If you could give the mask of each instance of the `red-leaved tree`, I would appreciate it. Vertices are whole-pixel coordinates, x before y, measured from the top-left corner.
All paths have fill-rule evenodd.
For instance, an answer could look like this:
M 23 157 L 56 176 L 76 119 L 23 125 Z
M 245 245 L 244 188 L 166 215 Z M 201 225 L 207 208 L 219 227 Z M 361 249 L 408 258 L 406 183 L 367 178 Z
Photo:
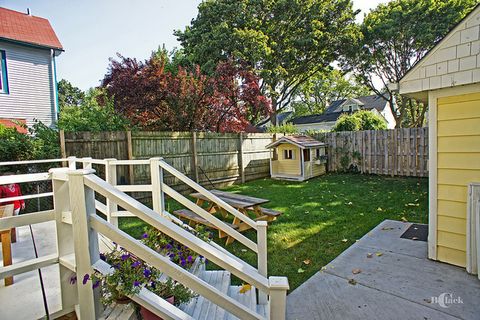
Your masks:
M 223 62 L 218 65 L 214 74 L 210 77 L 203 75 L 197 65 L 192 72 L 180 67 L 175 74 L 166 70 L 167 58 L 163 56 L 152 56 L 149 60 L 142 62 L 118 55 L 119 60 L 111 60 L 108 72 L 103 81 L 109 95 L 114 96 L 115 109 L 127 117 L 133 124 L 148 130 L 177 131 L 192 131 L 239 132 L 244 131 L 249 124 L 254 124 L 271 113 L 271 101 L 261 94 L 258 77 L 243 65 L 235 65 L 230 62 Z

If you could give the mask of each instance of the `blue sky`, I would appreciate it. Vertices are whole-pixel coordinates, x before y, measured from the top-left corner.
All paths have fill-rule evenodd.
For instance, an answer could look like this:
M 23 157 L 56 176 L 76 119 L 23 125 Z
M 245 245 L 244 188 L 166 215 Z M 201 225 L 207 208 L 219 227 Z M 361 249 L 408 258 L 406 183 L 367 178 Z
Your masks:
M 66 51 L 58 59 L 58 79 L 65 78 L 82 89 L 98 85 L 106 72 L 109 58 L 114 56 L 118 52 L 125 56 L 146 59 L 154 49 L 163 44 L 170 50 L 179 45 L 172 33 L 174 29 L 183 29 L 197 15 L 197 7 L 201 0 L 86 0 L 79 1 L 61 0 L 0 0 L 0 6 L 19 11 L 25 12 L 26 8 L 30 8 L 33 15 L 48 18 Z M 374 7 L 381 2 L 385 2 L 389 0 L 353 0 L 355 7 L 365 12 Z M 358 18 L 364 17 L 362 12 Z

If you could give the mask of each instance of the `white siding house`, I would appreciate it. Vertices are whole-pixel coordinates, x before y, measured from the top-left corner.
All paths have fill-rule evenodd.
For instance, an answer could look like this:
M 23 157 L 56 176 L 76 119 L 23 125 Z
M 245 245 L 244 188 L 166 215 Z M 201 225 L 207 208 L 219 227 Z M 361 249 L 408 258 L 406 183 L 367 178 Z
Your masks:
M 291 121 L 300 132 L 305 132 L 310 130 L 321 131 L 331 131 L 335 125 L 340 116 L 345 113 L 350 114 L 360 110 L 367 110 L 381 116 L 385 120 L 388 129 L 393 129 L 396 125 L 396 121 L 387 101 L 380 96 L 374 95 L 361 97 L 345 99 L 334 101 L 330 104 L 326 111 L 322 114 L 297 117 Z
M 1 61 L 0 94 L 0 119 L 2 124 L 14 120 L 32 125 L 35 118 L 49 126 L 53 125 L 57 118 L 58 103 L 57 94 L 55 57 L 59 55 L 63 50 L 50 25 L 48 20 L 3 8 L 0 8 L 0 57 Z

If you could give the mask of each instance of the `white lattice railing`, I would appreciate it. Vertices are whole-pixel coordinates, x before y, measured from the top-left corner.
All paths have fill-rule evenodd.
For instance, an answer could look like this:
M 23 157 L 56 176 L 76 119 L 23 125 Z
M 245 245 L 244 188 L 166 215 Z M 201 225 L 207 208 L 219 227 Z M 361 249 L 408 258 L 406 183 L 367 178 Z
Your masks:
M 111 159 L 99 160 L 87 158 L 70 158 L 66 159 L 55 159 L 55 162 L 68 161 L 68 168 L 51 169 L 48 173 L 0 177 L 0 183 L 11 183 L 30 182 L 51 179 L 53 186 L 54 210 L 47 211 L 0 219 L 0 230 L 52 220 L 56 220 L 57 234 L 58 254 L 46 257 L 42 257 L 7 267 L 0 268 L 0 278 L 25 272 L 56 263 L 60 264 L 61 279 L 70 279 L 72 272 L 79 274 L 91 273 L 93 267 L 105 273 L 108 268 L 99 258 L 98 232 L 164 272 L 168 276 L 178 281 L 241 319 L 264 319 L 254 310 L 250 310 L 194 275 L 174 264 L 169 260 L 140 243 L 118 228 L 118 216 L 134 216 L 139 218 L 180 242 L 259 290 L 259 303 L 269 305 L 268 319 L 283 319 L 285 315 L 286 292 L 288 288 L 287 278 L 281 277 L 267 277 L 267 265 L 266 222 L 257 222 L 244 215 L 206 190 L 159 158 L 144 160 L 119 160 Z M 201 216 L 221 230 L 255 252 L 258 257 L 258 269 L 248 264 L 213 242 L 208 243 L 196 237 L 181 226 L 182 222 L 165 210 L 165 194 Z M 204 210 L 163 182 L 163 171 L 168 172 L 257 231 L 257 243 L 254 242 Z M 90 286 L 79 285 L 75 287 L 69 284 L 61 282 L 62 311 L 73 310 L 76 304 L 81 317 L 87 319 L 98 316 L 101 308 L 93 290 Z M 165 319 L 186 319 L 190 317 L 145 289 L 140 294 L 131 298 Z M 117 165 L 145 165 L 150 165 L 151 177 L 151 185 L 128 185 L 116 186 L 116 177 Z M 124 192 L 152 192 L 153 209 L 147 207 Z M 106 181 L 99 178 L 91 168 L 93 164 L 105 165 Z M 106 204 L 95 200 L 95 193 L 106 197 Z M 96 215 L 97 210 L 107 215 L 107 221 Z M 75 169 L 78 163 L 82 163 L 83 169 Z M 127 211 L 118 211 L 119 206 Z

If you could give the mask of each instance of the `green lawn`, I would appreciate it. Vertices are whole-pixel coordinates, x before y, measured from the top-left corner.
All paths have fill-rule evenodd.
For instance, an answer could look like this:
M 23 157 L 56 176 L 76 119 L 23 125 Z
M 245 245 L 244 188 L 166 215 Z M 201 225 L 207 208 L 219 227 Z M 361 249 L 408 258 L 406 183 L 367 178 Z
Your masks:
M 264 206 L 285 212 L 280 218 L 271 224 L 268 230 L 268 264 L 269 275 L 288 276 L 292 291 L 357 240 L 385 219 L 406 220 L 414 222 L 426 223 L 428 208 L 428 179 L 408 178 L 395 178 L 366 175 L 340 174 L 329 174 L 304 182 L 287 182 L 268 179 L 258 180 L 241 185 L 235 185 L 224 189 L 225 190 L 268 199 L 271 201 Z M 251 264 L 256 266 L 256 255 L 236 242 L 228 247 L 228 250 Z M 144 224 L 135 219 L 123 219 L 120 224 L 123 229 L 135 236 L 139 235 Z M 255 232 L 245 232 L 247 237 L 255 240 Z M 224 244 L 224 240 L 215 239 L 219 243 Z M 172 209 L 177 206 L 170 204 Z

